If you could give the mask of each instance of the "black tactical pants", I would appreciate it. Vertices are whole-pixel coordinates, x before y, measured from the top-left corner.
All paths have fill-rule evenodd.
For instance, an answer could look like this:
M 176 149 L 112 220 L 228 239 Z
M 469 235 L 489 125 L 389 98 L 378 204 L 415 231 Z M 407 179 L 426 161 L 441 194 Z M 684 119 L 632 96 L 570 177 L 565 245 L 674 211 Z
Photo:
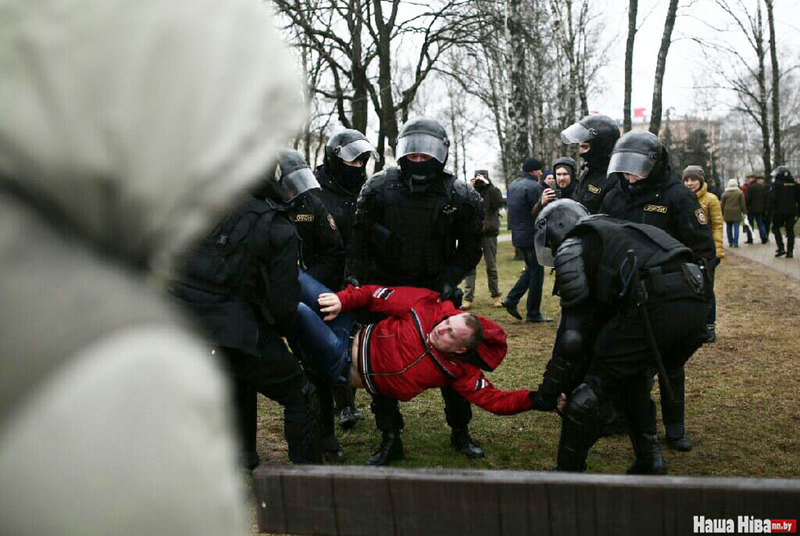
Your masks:
M 260 393 L 282 405 L 284 410 L 284 433 L 288 446 L 290 460 L 294 463 L 314 463 L 316 455 L 313 435 L 315 428 L 316 395 L 313 388 L 308 382 L 297 360 L 288 350 L 281 339 L 267 340 L 262 347 L 262 357 L 255 357 L 232 348 L 220 348 L 225 363 L 232 376 L 234 382 L 236 415 L 242 452 L 255 452 L 256 448 L 257 398 L 255 393 Z
M 472 417 L 471 404 L 459 394 L 450 386 L 440 387 L 445 404 L 445 413 L 447 424 L 454 430 L 466 430 Z M 371 404 L 371 409 L 375 416 L 377 428 L 383 432 L 396 432 L 404 428 L 404 421 L 399 409 L 397 400 L 381 395 L 375 395 Z

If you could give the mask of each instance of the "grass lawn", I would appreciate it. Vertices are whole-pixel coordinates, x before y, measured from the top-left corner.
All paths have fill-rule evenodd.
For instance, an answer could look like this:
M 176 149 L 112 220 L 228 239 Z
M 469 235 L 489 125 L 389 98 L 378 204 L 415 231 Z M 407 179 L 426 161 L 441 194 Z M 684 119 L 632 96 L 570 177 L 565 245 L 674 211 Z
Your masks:
M 730 254 L 718 270 L 716 289 L 718 304 L 717 343 L 702 347 L 687 365 L 687 432 L 696 447 L 689 453 L 674 453 L 663 446 L 670 475 L 693 475 L 771 477 L 797 477 L 800 473 L 800 352 L 798 346 L 800 307 L 800 282 Z M 463 467 L 487 469 L 549 470 L 554 466 L 561 420 L 554 414 L 531 412 L 500 418 L 475 407 L 471 428 L 473 436 L 486 450 L 486 458 L 474 462 L 455 452 L 449 445 L 449 429 L 445 424 L 442 400 L 438 390 L 431 390 L 400 406 L 407 424 L 403 437 L 407 459 L 395 465 L 403 467 Z M 497 387 L 507 389 L 534 389 L 539 383 L 554 340 L 556 323 L 531 325 L 514 320 L 502 309 L 490 308 L 483 264 L 478 267 L 477 293 L 474 311 L 498 321 L 508 332 L 509 352 L 502 366 L 488 376 Z M 264 463 L 288 463 L 282 432 L 282 417 L 279 405 L 261 398 L 259 413 L 259 453 Z M 368 418 L 351 431 L 338 433 L 350 464 L 363 464 L 381 438 L 369 411 L 369 396 L 359 389 L 356 402 Z M 588 472 L 623 474 L 634 457 L 627 436 L 602 438 L 589 454 Z M 506 293 L 515 282 L 523 263 L 512 261 L 513 250 L 509 242 L 499 244 L 498 253 L 501 290 Z M 546 274 L 543 314 L 559 317 L 558 300 L 549 294 L 554 277 Z

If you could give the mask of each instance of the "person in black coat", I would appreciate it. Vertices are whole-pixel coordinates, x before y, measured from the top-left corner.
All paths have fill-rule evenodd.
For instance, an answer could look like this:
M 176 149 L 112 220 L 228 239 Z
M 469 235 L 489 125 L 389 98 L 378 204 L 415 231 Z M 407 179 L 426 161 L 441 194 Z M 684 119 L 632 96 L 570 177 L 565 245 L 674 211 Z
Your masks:
M 561 131 L 561 138 L 564 143 L 572 144 L 579 143 L 578 151 L 583 161 L 580 174 L 572 198 L 582 204 L 593 214 L 599 211 L 603 199 L 614 185 L 613 180 L 607 175 L 607 169 L 614 143 L 620 138 L 619 127 L 615 121 L 606 115 L 589 115 Z
M 431 118 L 419 117 L 406 121 L 399 135 L 396 155 L 399 167 L 390 167 L 372 176 L 362 188 L 357 204 L 353 232 L 348 245 L 347 272 L 351 282 L 424 287 L 439 292 L 442 300 L 457 299 L 457 286 L 478 263 L 481 256 L 481 232 L 483 220 L 480 197 L 474 189 L 444 169 L 449 150 L 449 141 L 443 127 Z M 384 465 L 403 456 L 402 442 L 399 433 L 404 424 L 396 401 L 383 396 L 374 396 L 372 406 L 378 428 L 383 432 L 381 445 L 367 463 L 371 465 Z M 451 387 L 442 387 L 447 421 L 451 428 L 451 444 L 468 457 L 483 457 L 483 451 L 471 438 L 468 428 L 472 415 L 469 403 Z
M 526 311 L 525 322 L 536 323 L 551 322 L 553 318 L 542 316 L 541 309 L 544 268 L 536 261 L 534 249 L 535 218 L 534 211 L 541 199 L 543 188 L 538 179 L 542 174 L 540 161 L 530 156 L 522 164 L 520 177 L 513 181 L 508 189 L 508 217 L 512 232 L 512 244 L 522 252 L 525 268 L 515 284 L 501 303 L 510 315 L 522 321 L 522 318 L 516 307 L 527 292 Z
M 707 278 L 712 281 L 716 251 L 709 224 L 695 194 L 683 186 L 670 170 L 668 153 L 655 135 L 645 131 L 632 131 L 625 134 L 615 145 L 608 169 L 609 176 L 616 184 L 604 199 L 599 211 L 615 218 L 651 225 L 663 230 L 689 248 L 703 267 Z M 683 366 L 668 371 L 675 395 L 675 400 L 668 402 L 662 397 L 662 417 L 665 424 L 668 444 L 676 450 L 687 451 L 691 449 L 691 443 L 686 435 L 684 421 L 685 407 L 684 400 L 685 378 Z
M 201 327 L 219 352 L 234 381 L 238 427 L 241 435 L 243 464 L 252 469 L 259 463 L 256 448 L 256 392 L 261 393 L 284 406 L 284 432 L 288 444 L 290 460 L 294 463 L 314 463 L 319 461 L 315 416 L 316 396 L 299 363 L 282 339 L 294 337 L 296 314 L 300 293 L 298 278 L 298 238 L 285 203 L 308 186 L 307 176 L 286 172 L 276 181 L 273 173 L 269 174 L 238 208 L 222 220 L 213 231 L 188 253 L 170 287 L 171 294 L 197 318 Z M 284 152 L 278 159 L 286 165 Z
M 778 166 L 772 172 L 773 183 L 770 188 L 769 203 L 769 210 L 772 216 L 772 228 L 778 248 L 774 256 L 779 257 L 785 255 L 788 259 L 793 257 L 794 244 L 795 240 L 794 225 L 800 213 L 800 186 L 795 181 L 787 166 Z M 787 241 L 785 250 L 780 227 L 785 227 Z
M 769 231 L 768 227 L 765 223 L 765 214 L 767 210 L 768 193 L 765 186 L 765 180 L 763 176 L 756 176 L 755 181 L 750 184 L 745 194 L 745 198 L 747 209 L 747 216 L 751 227 L 757 227 L 760 235 L 761 243 L 765 244 L 768 240 Z

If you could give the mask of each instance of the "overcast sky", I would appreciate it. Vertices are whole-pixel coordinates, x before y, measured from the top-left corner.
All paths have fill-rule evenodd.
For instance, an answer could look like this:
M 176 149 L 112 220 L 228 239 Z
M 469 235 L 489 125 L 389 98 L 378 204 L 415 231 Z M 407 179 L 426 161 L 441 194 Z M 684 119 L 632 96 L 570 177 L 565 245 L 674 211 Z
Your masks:
M 681 0 L 673 34 L 673 41 L 668 53 L 663 92 L 663 110 L 673 107 L 677 116 L 693 113 L 698 106 L 694 88 L 695 82 L 701 83 L 707 76 L 704 70 L 704 59 L 699 46 L 690 39 L 695 36 L 711 37 L 715 35 L 703 21 L 719 26 L 727 22 L 713 0 Z M 639 0 L 638 19 L 639 28 L 635 41 L 633 79 L 632 108 L 647 108 L 648 118 L 652 102 L 652 92 L 656 62 L 662 36 L 668 2 L 664 0 Z M 591 99 L 589 108 L 621 120 L 624 97 L 624 66 L 628 0 L 608 0 L 604 16 L 611 36 L 618 36 L 609 52 L 609 66 L 601 71 L 604 93 Z M 800 0 L 775 0 L 776 31 L 779 51 L 783 52 L 778 62 L 797 64 L 800 56 L 800 20 L 796 17 L 800 9 Z M 725 112 L 728 107 L 725 102 L 726 96 L 721 94 L 716 104 L 716 113 Z M 737 33 L 736 37 L 742 49 L 755 59 L 755 55 Z M 755 0 L 740 0 L 755 10 Z M 763 11 L 765 29 L 767 11 Z

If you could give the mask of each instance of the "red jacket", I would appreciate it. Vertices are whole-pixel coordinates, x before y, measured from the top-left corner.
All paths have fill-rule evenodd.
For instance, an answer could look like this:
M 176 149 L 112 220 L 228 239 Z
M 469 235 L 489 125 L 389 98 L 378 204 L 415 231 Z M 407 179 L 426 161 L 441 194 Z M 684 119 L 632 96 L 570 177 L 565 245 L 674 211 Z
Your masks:
M 350 286 L 337 293 L 342 303 L 342 311 L 365 308 L 371 311 L 388 315 L 386 319 L 361 329 L 359 349 L 356 356 L 364 385 L 373 394 L 380 394 L 406 402 L 429 388 L 451 385 L 470 402 L 496 414 L 513 414 L 532 409 L 532 392 L 527 390 L 501 391 L 492 386 L 479 367 L 458 357 L 458 354 L 445 354 L 432 347 L 427 341 L 432 328 L 445 318 L 462 313 L 450 301 L 438 302 L 438 293 L 427 289 L 412 287 L 383 287 L 375 285 L 367 285 L 357 288 Z M 506 334 L 496 323 L 478 316 L 483 325 L 485 337 L 476 350 L 486 368 L 493 370 L 501 363 L 507 351 Z

